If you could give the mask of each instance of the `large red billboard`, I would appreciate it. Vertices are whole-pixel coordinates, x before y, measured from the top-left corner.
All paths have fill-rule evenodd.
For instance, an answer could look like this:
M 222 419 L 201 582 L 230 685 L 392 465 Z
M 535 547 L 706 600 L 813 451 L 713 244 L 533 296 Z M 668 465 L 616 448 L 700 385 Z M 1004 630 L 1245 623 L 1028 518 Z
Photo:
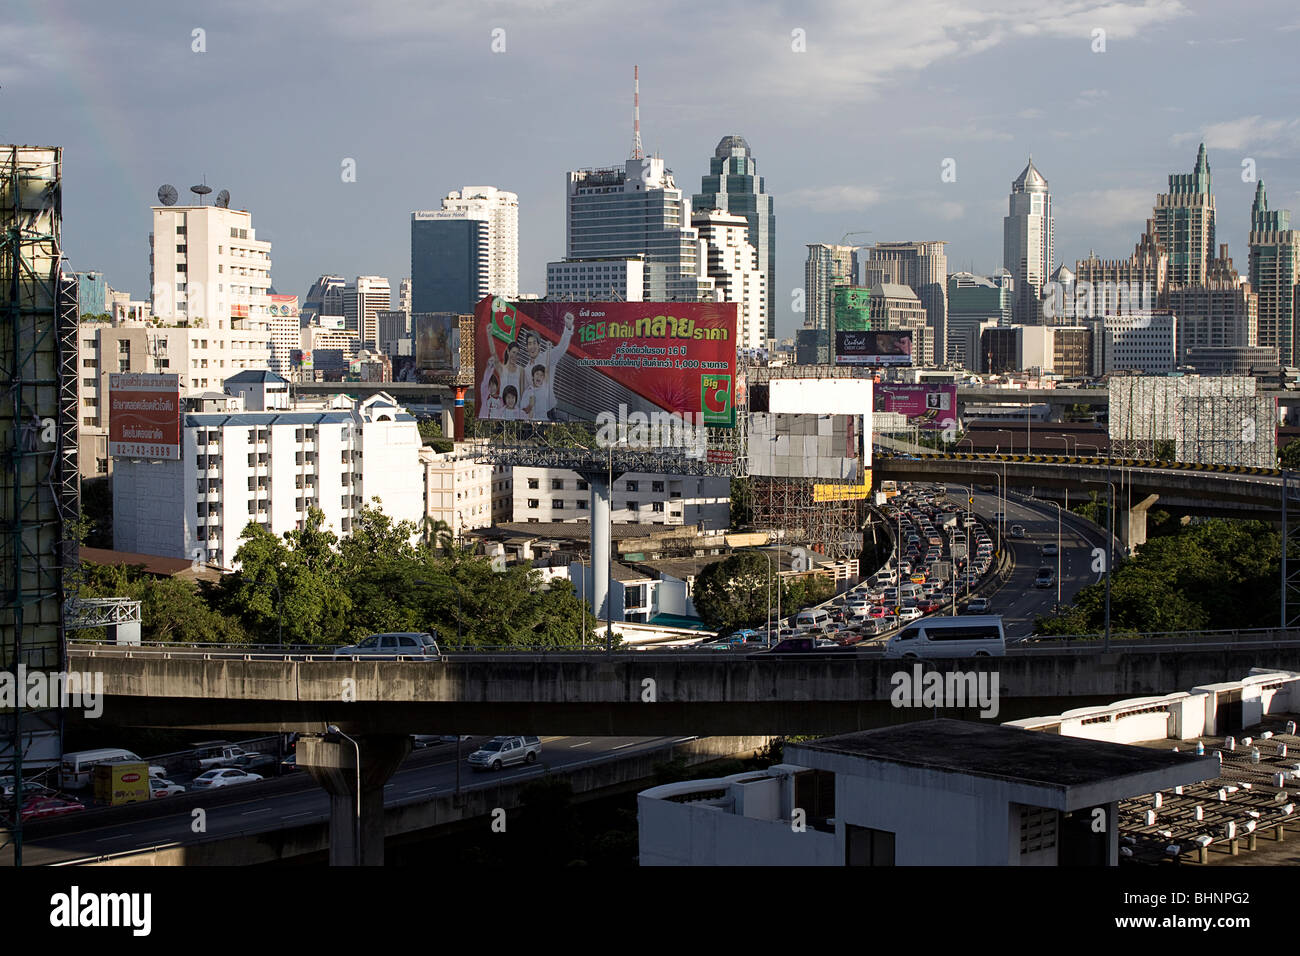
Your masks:
M 672 414 L 696 425 L 730 427 L 735 425 L 737 304 L 733 303 L 508 301 L 487 296 L 475 308 L 476 401 L 478 418 L 533 421 L 595 420 L 598 415 L 635 412 Z
M 109 377 L 109 455 L 113 457 L 170 460 L 180 460 L 180 395 L 179 376 L 174 374 L 131 373 L 111 373 Z
M 907 416 L 909 427 L 919 427 L 925 429 L 944 429 L 956 426 L 957 411 L 956 384 L 925 384 L 875 383 L 874 410 L 878 413 L 895 413 Z

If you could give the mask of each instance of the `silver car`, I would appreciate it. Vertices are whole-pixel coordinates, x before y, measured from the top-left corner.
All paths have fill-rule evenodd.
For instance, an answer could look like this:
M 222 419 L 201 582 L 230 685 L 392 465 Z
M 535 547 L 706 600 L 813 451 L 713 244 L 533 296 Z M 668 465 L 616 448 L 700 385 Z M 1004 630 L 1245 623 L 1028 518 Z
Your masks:
M 500 770 L 510 765 L 535 762 L 540 755 L 542 747 L 539 738 L 534 736 L 500 736 L 493 738 L 468 756 L 467 761 L 474 770 Z
M 440 651 L 433 635 L 427 632 L 392 632 L 371 635 L 354 645 L 337 648 L 334 653 L 334 657 L 364 657 L 394 659 L 401 657 L 414 657 L 435 660 L 441 659 Z

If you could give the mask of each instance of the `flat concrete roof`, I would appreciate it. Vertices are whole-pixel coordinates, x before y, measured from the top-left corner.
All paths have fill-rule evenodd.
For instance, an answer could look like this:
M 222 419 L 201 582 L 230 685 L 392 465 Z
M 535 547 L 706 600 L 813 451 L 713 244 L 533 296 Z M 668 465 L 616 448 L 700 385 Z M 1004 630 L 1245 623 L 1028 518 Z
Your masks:
M 842 754 L 937 771 L 966 774 L 1038 786 L 1058 788 L 1081 787 L 1154 772 L 1189 770 L 1188 783 L 1217 777 L 1220 771 L 1217 760 L 1185 753 L 1057 735 L 999 725 L 949 719 L 919 721 L 790 745 L 789 762 L 802 763 L 797 750 Z

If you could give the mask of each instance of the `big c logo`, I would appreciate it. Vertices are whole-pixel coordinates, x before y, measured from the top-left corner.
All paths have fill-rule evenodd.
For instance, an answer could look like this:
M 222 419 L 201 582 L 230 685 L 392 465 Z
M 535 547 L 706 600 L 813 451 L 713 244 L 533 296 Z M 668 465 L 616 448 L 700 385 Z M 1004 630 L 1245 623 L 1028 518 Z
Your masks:
M 707 374 L 701 376 L 701 404 L 703 420 L 706 425 L 717 425 L 730 426 L 734 424 L 734 411 L 732 406 L 731 391 L 732 375 Z
M 508 344 L 514 342 L 517 334 L 517 325 L 518 317 L 515 308 L 502 298 L 494 297 L 492 305 L 492 321 L 489 327 L 489 334 Z

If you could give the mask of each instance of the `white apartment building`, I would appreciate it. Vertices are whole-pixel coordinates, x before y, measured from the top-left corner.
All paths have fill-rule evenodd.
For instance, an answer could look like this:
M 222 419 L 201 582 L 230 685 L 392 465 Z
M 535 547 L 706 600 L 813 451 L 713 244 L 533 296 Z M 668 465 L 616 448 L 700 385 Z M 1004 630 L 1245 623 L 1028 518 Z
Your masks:
M 730 482 L 727 477 L 706 477 L 630 472 L 615 479 L 612 496 L 612 518 L 613 522 L 653 525 L 688 525 L 710 530 L 729 528 Z M 575 471 L 557 468 L 514 466 L 513 471 L 513 522 L 585 521 L 590 519 L 590 491 L 588 483 Z
M 444 522 L 458 539 L 465 531 L 492 526 L 495 515 L 500 515 L 504 504 L 508 513 L 510 467 L 505 465 L 494 465 L 486 459 L 483 443 L 470 441 L 456 443 L 451 451 L 440 454 L 429 447 L 420 448 L 420 459 L 424 472 L 425 514 L 430 522 Z
M 518 218 L 519 204 L 517 194 L 489 186 L 466 186 L 458 190 L 452 190 L 442 200 L 442 209 L 449 211 L 465 211 L 469 218 L 477 218 L 488 222 L 488 294 L 513 299 L 518 295 Z
M 269 354 L 271 242 L 257 241 L 249 212 L 213 206 L 154 206 L 151 236 L 150 274 L 152 293 L 152 315 L 166 322 L 259 336 L 263 351 Z
M 387 278 L 380 276 L 359 276 L 345 287 L 343 298 L 344 312 L 344 326 L 347 330 L 356 332 L 362 347 L 374 349 L 379 348 L 378 323 L 378 312 L 390 310 L 391 303 L 391 287 Z
M 409 316 L 412 310 L 411 306 L 412 298 L 412 278 L 404 278 L 399 282 L 398 303 L 398 309 L 405 312 Z
M 300 346 L 302 353 L 301 377 L 305 380 L 311 380 L 315 371 L 325 369 L 346 369 L 361 348 L 357 332 L 315 325 L 300 328 Z
M 635 302 L 643 301 L 645 278 L 645 256 L 634 257 L 554 261 L 547 264 L 547 296 L 552 299 Z
M 1103 341 L 1103 365 L 1097 374 L 1128 370 L 1156 374 L 1175 371 L 1178 365 L 1178 318 L 1170 311 L 1136 311 L 1107 317 L 1091 324 L 1099 330 L 1094 333 L 1094 342 L 1099 338 Z
M 281 295 L 275 294 L 269 296 L 270 301 L 269 310 L 270 353 L 269 364 L 270 369 L 283 376 L 290 376 L 293 370 L 293 352 L 300 348 L 300 317 L 298 299 L 297 295 Z
M 737 332 L 737 347 L 743 349 L 762 349 L 767 343 L 767 296 L 765 272 L 760 269 L 755 248 L 748 240 L 748 220 L 744 217 L 716 211 L 696 213 L 691 223 L 698 231 L 703 248 L 701 253 L 702 271 L 715 280 L 714 302 L 739 303 L 739 326 Z
M 355 404 L 339 398 L 332 406 L 258 412 L 187 414 L 182 420 L 181 457 L 178 461 L 116 460 L 113 487 L 114 545 L 117 550 L 196 560 L 221 567 L 235 568 L 241 533 L 250 522 L 256 522 L 277 536 L 300 527 L 312 505 L 324 511 L 325 525 L 339 536 L 351 533 L 353 519 L 377 497 L 386 516 L 421 524 L 424 511 L 420 436 L 414 418 L 382 392 Z

